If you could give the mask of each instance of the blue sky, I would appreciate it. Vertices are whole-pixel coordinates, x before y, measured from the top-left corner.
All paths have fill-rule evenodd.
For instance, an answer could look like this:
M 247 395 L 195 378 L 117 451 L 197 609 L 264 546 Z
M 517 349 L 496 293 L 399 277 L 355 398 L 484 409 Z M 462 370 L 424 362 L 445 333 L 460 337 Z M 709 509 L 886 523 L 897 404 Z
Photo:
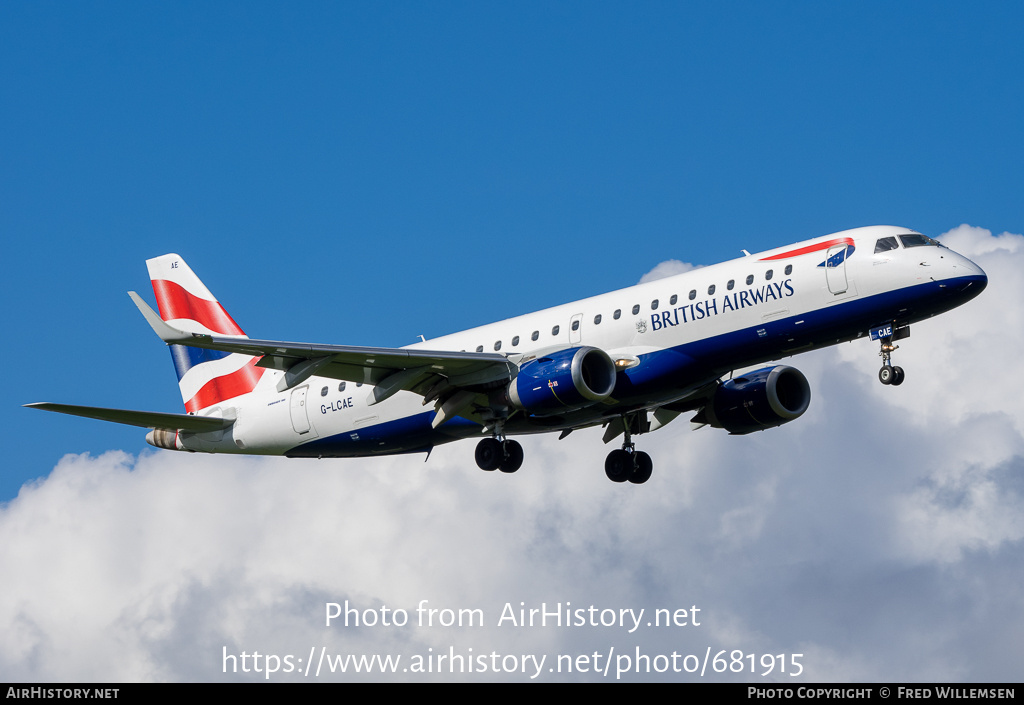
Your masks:
M 3 325 L 9 375 L 2 413 L 6 456 L 0 472 L 0 501 L 11 501 L 26 482 L 47 477 L 66 453 L 143 452 L 143 431 L 22 409 L 24 402 L 49 401 L 165 411 L 182 410 L 169 356 L 124 293 L 135 289 L 152 301 L 144 260 L 170 251 L 181 254 L 250 336 L 392 347 L 629 285 L 665 259 L 705 264 L 860 225 L 896 223 L 936 237 L 964 223 L 996 233 L 1024 231 L 1023 51 L 1019 37 L 1024 11 L 1017 3 L 643 3 L 270 3 L 37 3 L 0 5 L 0 232 L 4 234 Z M 957 364 L 995 380 L 1012 360 L 992 360 L 979 339 L 961 347 Z M 878 559 L 900 565 L 908 585 L 948 570 L 948 559 L 900 556 Z M 943 338 L 935 349 L 921 346 L 905 361 L 911 393 L 915 365 L 943 356 Z M 913 400 L 882 414 L 893 424 L 921 412 Z M 858 351 L 869 383 L 877 362 L 874 348 Z M 919 398 L 956 407 L 959 400 L 918 390 Z M 738 508 L 725 506 L 710 523 L 726 525 Z M 873 424 L 878 400 L 857 396 Z M 847 676 L 882 674 L 867 660 Z M 202 671 L 170 669 L 171 677 L 207 677 Z M 970 244 L 980 254 L 998 248 L 982 238 Z M 1001 414 L 1003 399 L 976 407 Z M 834 365 L 855 365 L 846 347 Z M 596 469 L 581 481 L 608 484 Z M 511 501 L 534 501 L 522 487 Z M 363 491 L 387 494 L 387 481 Z M 572 461 L 545 447 L 543 457 Z M 1019 566 L 1020 538 L 1010 548 Z M 460 466 L 457 454 L 440 467 Z
M 44 474 L 59 453 L 131 443 L 133 431 L 40 416 L 17 405 L 41 399 L 174 410 L 180 404 L 167 358 L 123 292 L 149 292 L 143 261 L 172 250 L 182 254 L 249 333 L 263 337 L 395 346 L 635 283 L 650 267 L 668 258 L 704 264 L 850 227 L 882 223 L 906 225 L 933 235 L 966 222 L 996 231 L 1021 231 L 1022 63 L 1016 4 L 883 3 L 828 7 L 801 3 L 649 3 L 636 10 L 613 3 L 503 4 L 499 3 L 139 4 L 7 3 L 0 11 L 1 224 L 9 266 L 3 285 L 5 330 L 16 339 L 30 335 L 29 351 L 20 344 L 2 418 L 19 456 L 0 476 L 0 496 L 11 497 L 24 480 Z M 42 438 L 53 451 L 44 458 L 25 440 Z

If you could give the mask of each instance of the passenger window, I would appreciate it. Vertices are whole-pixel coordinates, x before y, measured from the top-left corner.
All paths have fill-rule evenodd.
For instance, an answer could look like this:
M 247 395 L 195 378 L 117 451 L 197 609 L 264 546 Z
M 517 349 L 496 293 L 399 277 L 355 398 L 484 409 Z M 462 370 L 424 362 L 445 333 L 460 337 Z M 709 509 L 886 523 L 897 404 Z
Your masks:
M 481 353 L 483 352 L 483 346 L 481 345 L 476 348 L 476 352 Z
M 754 276 L 752 275 L 748 275 L 746 279 L 746 285 L 748 286 L 752 284 L 754 280 Z
M 639 313 L 640 309 L 640 308 L 639 304 L 633 306 L 632 313 L 633 315 L 637 315 Z
M 613 314 L 613 319 L 617 320 L 620 318 L 621 314 L 621 309 L 616 309 Z
M 537 341 L 539 337 L 539 331 L 534 331 L 531 336 L 531 340 L 533 341 Z
M 602 316 L 601 314 L 597 314 L 594 319 L 594 323 L 595 325 L 600 324 L 602 320 Z
M 556 336 L 558 335 L 560 330 L 560 326 L 559 325 L 555 325 L 552 330 L 552 336 Z
M 773 270 L 767 270 L 765 277 L 766 281 L 772 279 L 773 274 Z
M 874 251 L 875 254 L 898 249 L 898 243 L 896 237 L 885 237 L 877 240 Z
M 791 265 L 787 265 L 784 271 L 785 275 L 787 275 L 787 276 L 791 274 L 794 267 L 790 264 Z
M 677 302 L 678 300 L 678 296 L 674 294 L 673 294 L 670 299 L 670 305 L 674 306 Z
M 326 386 L 324 386 L 321 391 L 321 396 L 326 396 L 328 393 L 328 387 Z
M 571 327 L 573 331 L 577 331 L 579 329 L 580 321 L 578 320 L 573 320 L 571 324 Z
M 498 352 L 501 348 L 502 344 L 500 340 L 496 341 L 494 345 L 494 350 Z
M 696 290 L 691 290 L 689 293 L 688 298 L 693 301 L 696 297 Z
M 727 284 L 727 290 L 733 290 L 735 282 L 735 280 L 729 280 Z
M 520 340 L 519 336 L 514 336 L 510 344 L 514 347 L 518 346 Z
M 714 294 L 716 290 L 716 286 L 713 284 L 709 286 L 708 291 L 708 295 L 710 296 Z
M 339 384 L 338 389 L 339 392 L 344 392 L 346 387 L 346 383 L 347 382 L 343 381 Z
M 653 310 L 657 310 L 659 303 L 659 301 L 660 300 L 656 299 L 652 301 L 651 305 L 651 309 Z

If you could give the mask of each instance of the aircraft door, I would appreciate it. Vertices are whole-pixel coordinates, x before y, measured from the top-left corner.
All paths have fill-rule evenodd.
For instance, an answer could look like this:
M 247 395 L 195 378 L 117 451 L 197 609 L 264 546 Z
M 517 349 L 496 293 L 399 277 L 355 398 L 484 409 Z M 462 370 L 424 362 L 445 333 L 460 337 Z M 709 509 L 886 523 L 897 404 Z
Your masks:
M 581 343 L 582 337 L 582 330 L 581 332 L 583 314 L 575 314 L 571 319 L 569 328 L 570 344 L 577 345 Z
M 830 248 L 827 252 L 827 258 L 825 264 L 827 285 L 831 293 L 836 295 L 845 293 L 848 289 L 848 284 L 846 270 L 846 258 L 848 246 L 844 244 Z
M 311 428 L 307 412 L 307 397 L 308 385 L 304 385 L 293 390 L 290 399 L 290 411 L 291 421 L 294 431 L 299 434 L 305 434 L 310 432 Z

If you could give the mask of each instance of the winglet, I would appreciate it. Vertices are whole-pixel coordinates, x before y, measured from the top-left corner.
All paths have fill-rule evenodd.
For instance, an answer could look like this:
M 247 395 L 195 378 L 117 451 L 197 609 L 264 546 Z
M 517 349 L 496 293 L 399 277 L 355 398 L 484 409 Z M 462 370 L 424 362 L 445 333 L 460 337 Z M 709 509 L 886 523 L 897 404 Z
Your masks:
M 193 341 L 197 334 L 188 333 L 173 327 L 164 322 L 156 312 L 134 291 L 129 291 L 128 294 L 156 334 L 167 344 L 187 344 Z

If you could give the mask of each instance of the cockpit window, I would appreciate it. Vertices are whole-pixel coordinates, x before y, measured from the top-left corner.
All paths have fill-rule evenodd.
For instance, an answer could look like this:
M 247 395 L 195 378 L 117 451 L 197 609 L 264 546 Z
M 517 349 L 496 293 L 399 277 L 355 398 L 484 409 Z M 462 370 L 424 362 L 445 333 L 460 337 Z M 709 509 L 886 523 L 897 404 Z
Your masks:
M 903 246 L 907 248 L 923 246 L 941 246 L 941 244 L 936 240 L 918 233 L 903 235 L 899 236 Z
M 898 243 L 896 237 L 885 237 L 877 240 L 874 252 L 876 254 L 892 250 L 898 249 Z

